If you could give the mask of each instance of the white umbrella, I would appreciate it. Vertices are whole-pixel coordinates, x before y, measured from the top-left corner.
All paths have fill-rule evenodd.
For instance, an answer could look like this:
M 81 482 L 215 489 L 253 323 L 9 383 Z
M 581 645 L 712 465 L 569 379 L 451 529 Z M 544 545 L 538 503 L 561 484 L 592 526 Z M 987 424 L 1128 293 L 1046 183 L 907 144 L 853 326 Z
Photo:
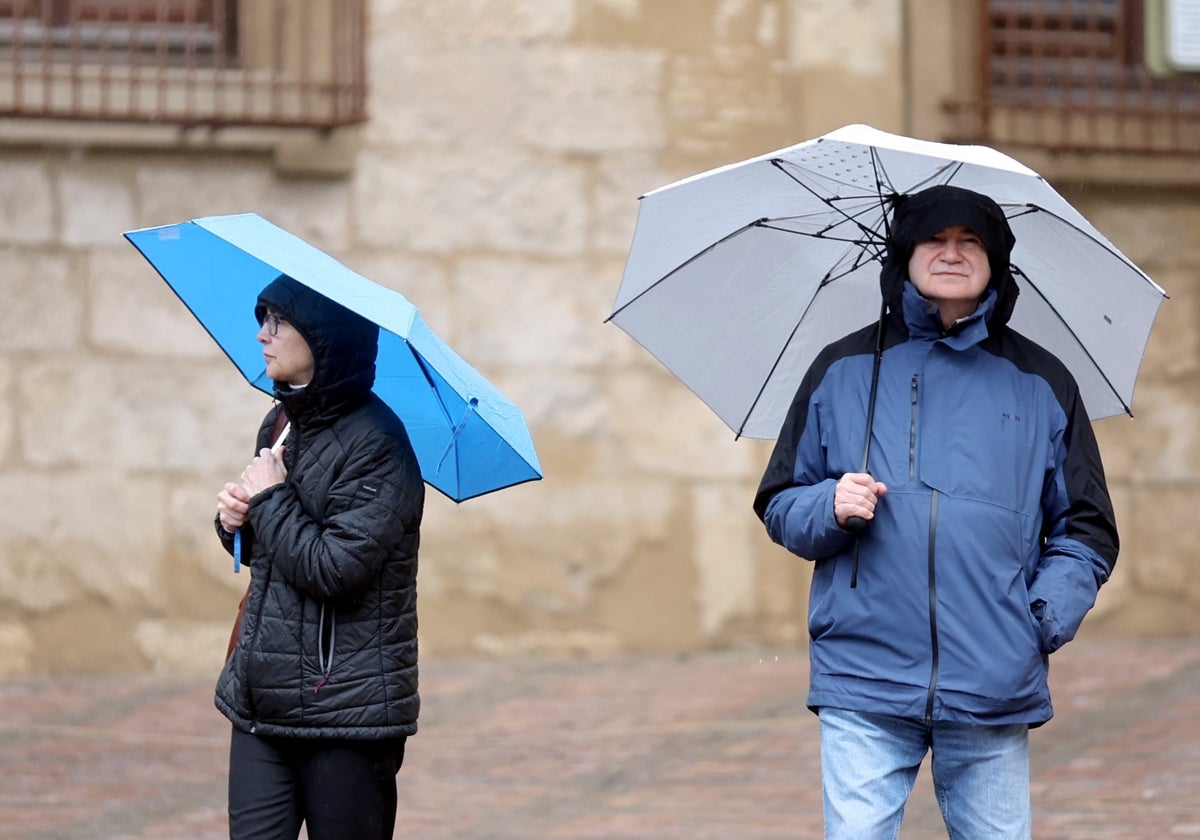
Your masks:
M 938 184 L 953 184 L 988 195 L 1003 208 L 1017 240 L 1012 255 L 1013 274 L 1022 290 L 1009 325 L 1057 355 L 1075 376 L 1092 420 L 1131 410 L 1133 388 L 1149 331 L 1165 293 L 1032 169 L 991 148 L 920 141 L 853 124 L 795 146 L 678 181 L 643 196 L 626 269 L 609 319 L 642 344 L 741 436 L 774 439 L 800 381 L 816 354 L 828 343 L 879 318 L 879 267 L 894 198 Z

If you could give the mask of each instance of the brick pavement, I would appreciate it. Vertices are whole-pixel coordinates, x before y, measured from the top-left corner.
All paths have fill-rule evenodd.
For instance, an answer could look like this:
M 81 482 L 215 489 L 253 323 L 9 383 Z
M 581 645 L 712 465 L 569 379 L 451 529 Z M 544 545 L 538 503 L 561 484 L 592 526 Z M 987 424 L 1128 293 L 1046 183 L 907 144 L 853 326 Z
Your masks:
M 805 656 L 793 651 L 738 651 L 692 657 L 640 657 L 598 662 L 444 662 L 424 666 L 422 732 L 411 741 L 400 779 L 401 828 L 396 836 L 419 840 L 516 840 L 609 838 L 761 840 L 820 837 L 820 803 L 815 719 L 802 705 L 806 676 Z M 211 681 L 138 677 L 70 677 L 0 682 L 0 838 L 30 840 L 216 840 L 225 836 L 224 791 L 227 725 L 211 705 Z M 1054 656 L 1053 677 L 1057 717 L 1033 736 L 1035 835 L 1040 840 L 1200 837 L 1200 641 L 1124 642 L 1080 640 Z M 946 837 L 923 770 L 901 834 L 902 840 Z

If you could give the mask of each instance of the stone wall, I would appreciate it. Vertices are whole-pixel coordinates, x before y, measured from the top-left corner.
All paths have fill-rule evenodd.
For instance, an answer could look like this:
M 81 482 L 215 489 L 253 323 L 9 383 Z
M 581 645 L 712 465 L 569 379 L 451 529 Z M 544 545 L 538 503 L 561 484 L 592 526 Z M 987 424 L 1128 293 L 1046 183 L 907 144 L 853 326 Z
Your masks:
M 440 0 L 374 0 L 369 17 L 370 122 L 314 148 L 348 156 L 348 175 L 316 177 L 255 148 L 79 143 L 68 128 L 48 127 L 44 138 L 0 145 L 0 649 L 0 674 L 141 669 L 216 672 L 246 573 L 235 575 L 210 529 L 217 488 L 244 465 L 268 398 L 249 388 L 120 232 L 205 215 L 254 210 L 415 301 L 436 330 L 524 409 L 545 468 L 546 479 L 458 505 L 430 493 L 419 575 L 424 655 L 602 655 L 617 651 L 697 649 L 754 643 L 803 644 L 808 568 L 769 542 L 748 506 L 770 444 L 739 439 L 606 317 L 618 284 L 641 193 L 691 173 L 784 146 L 853 120 L 936 137 L 936 110 L 906 91 L 932 88 L 906 77 L 902 0 Z M 1121 633 L 1195 633 L 1200 587 L 1189 574 L 1198 554 L 1180 528 L 1197 497 L 1197 204 L 1188 190 L 1112 188 L 1091 180 L 1066 185 L 1067 196 L 1172 293 L 1151 342 L 1131 420 L 1118 417 L 1098 425 L 1125 535 L 1122 561 L 1087 631 Z M 945 73 L 923 51 L 913 67 L 938 79 Z

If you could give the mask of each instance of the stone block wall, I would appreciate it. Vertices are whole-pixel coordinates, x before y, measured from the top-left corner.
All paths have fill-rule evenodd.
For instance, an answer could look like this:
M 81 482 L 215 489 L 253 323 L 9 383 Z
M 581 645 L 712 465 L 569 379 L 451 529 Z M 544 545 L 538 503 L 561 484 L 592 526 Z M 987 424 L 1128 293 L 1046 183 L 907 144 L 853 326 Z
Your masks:
M 254 148 L 76 144 L 67 129 L 49 127 L 45 141 L 0 144 L 0 675 L 141 669 L 216 672 L 243 587 L 211 533 L 215 493 L 244 466 L 268 398 L 250 389 L 121 233 L 125 230 L 232 212 L 258 212 L 416 302 L 432 327 L 524 409 L 545 468 L 546 479 L 458 505 L 429 494 L 419 582 L 423 649 L 426 656 L 599 656 L 618 651 L 686 651 L 746 644 L 803 645 L 808 567 L 769 542 L 749 507 L 770 444 L 735 436 L 624 333 L 604 322 L 619 281 L 641 193 L 697 171 L 779 148 L 855 120 L 905 131 L 901 1 L 695 0 L 684 5 L 646 0 L 374 0 L 369 15 L 370 121 L 335 140 L 351 164 L 347 175 L 301 175 Z M 1198 555 L 1182 527 L 1197 493 L 1196 204 L 1179 190 L 1117 191 L 1082 183 L 1067 196 L 1172 292 L 1147 356 L 1132 420 L 1117 417 L 1098 426 L 1126 538 L 1122 561 L 1087 632 L 1194 633 L 1200 590 L 1190 573 Z

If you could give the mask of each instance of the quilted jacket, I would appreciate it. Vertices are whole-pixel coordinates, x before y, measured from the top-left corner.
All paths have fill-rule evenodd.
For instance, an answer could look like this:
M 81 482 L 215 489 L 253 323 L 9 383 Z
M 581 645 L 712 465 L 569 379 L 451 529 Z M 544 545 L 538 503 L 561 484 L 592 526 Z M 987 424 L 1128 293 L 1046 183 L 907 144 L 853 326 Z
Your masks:
M 215 704 L 239 729 L 267 735 L 361 739 L 392 738 L 415 733 L 419 706 L 417 654 L 416 574 L 424 489 L 419 468 L 402 421 L 372 392 L 377 329 L 284 276 L 263 290 L 259 309 L 269 303 L 301 332 L 313 352 L 316 367 L 312 383 L 298 390 L 276 383 L 276 396 L 292 424 L 286 443 L 287 480 L 254 496 L 241 537 L 243 562 L 250 567 L 251 583 L 235 647 L 218 679 Z M 277 406 L 268 413 L 258 434 L 255 451 L 268 445 Z

